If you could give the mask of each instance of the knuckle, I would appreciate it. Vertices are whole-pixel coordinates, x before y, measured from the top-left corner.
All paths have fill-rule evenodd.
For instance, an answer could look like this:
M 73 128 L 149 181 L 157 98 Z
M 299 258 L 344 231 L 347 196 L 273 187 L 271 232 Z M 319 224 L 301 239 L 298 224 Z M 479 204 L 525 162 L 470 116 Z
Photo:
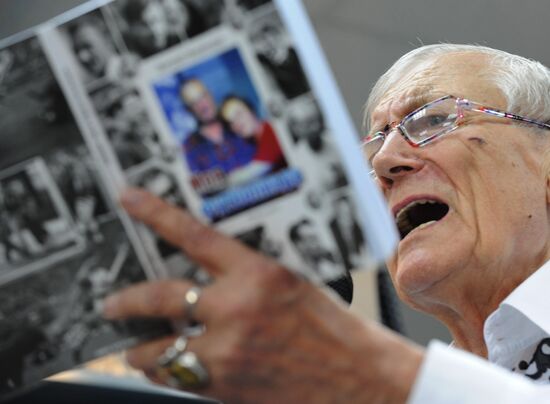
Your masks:
M 251 302 L 249 298 L 247 302 L 242 300 L 238 301 L 233 304 L 228 304 L 226 308 L 226 318 L 236 320 L 235 328 L 241 330 L 244 325 L 248 324 L 253 321 L 254 317 L 254 313 L 257 311 L 262 311 L 257 306 L 255 302 Z
M 210 228 L 196 221 L 191 221 L 193 222 L 187 224 L 187 228 L 182 229 L 182 234 L 185 234 L 185 248 L 199 254 L 202 252 L 209 251 L 209 248 L 217 236 L 216 232 Z
M 221 324 L 225 327 L 230 328 L 233 337 L 241 340 L 245 340 L 254 332 L 252 331 L 257 325 L 263 316 L 263 309 L 259 306 L 252 295 L 245 296 L 235 292 L 234 296 L 229 296 L 217 309 L 217 315 Z
M 296 287 L 300 284 L 300 279 L 290 271 L 273 260 L 266 260 L 266 261 L 259 270 L 256 270 L 257 276 L 256 282 L 258 282 L 258 287 L 270 291 L 275 291 L 290 290 Z
M 231 369 L 232 372 L 241 369 L 246 361 L 245 356 L 246 355 L 241 343 L 237 342 L 237 340 L 233 340 L 223 346 L 221 350 L 218 354 L 218 360 L 223 370 L 224 369 Z

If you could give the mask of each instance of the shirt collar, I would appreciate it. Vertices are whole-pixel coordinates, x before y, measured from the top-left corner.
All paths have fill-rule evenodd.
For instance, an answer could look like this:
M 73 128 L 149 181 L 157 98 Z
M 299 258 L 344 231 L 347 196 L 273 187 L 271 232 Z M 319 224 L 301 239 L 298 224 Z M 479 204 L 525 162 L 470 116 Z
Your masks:
M 550 300 L 548 296 L 550 284 L 550 261 L 547 261 L 543 266 L 536 271 L 513 291 L 499 306 L 508 306 L 515 309 L 525 316 L 548 334 L 550 334 Z
M 484 334 L 488 349 L 489 360 L 493 361 L 512 352 L 524 349 L 544 337 L 550 334 L 550 301 L 547 297 L 548 289 L 550 285 L 550 261 L 548 261 L 515 289 L 499 306 L 499 308 L 488 317 L 484 325 Z

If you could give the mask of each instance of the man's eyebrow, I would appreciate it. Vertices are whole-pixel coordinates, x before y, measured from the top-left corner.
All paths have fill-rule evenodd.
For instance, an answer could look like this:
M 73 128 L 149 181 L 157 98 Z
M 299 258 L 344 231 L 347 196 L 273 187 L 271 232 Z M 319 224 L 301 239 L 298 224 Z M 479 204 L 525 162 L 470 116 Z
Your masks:
M 412 112 L 428 103 L 448 94 L 442 92 L 424 91 L 424 92 L 408 96 L 408 97 L 399 104 L 399 112 L 400 120 Z M 383 130 L 387 127 L 390 122 L 375 122 L 369 129 L 367 136 L 371 135 L 375 133 Z
M 411 113 L 417 109 L 437 99 L 445 94 L 436 94 L 433 92 L 422 92 L 424 93 L 413 96 L 409 98 L 403 103 L 402 110 L 403 111 L 402 118 Z

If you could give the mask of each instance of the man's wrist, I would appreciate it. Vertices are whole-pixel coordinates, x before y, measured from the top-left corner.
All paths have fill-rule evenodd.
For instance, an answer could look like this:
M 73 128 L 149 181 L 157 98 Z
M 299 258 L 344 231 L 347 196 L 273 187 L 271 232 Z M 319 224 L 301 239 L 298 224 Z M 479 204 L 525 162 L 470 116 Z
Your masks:
M 373 334 L 368 340 L 369 348 L 364 352 L 369 352 L 369 356 L 362 357 L 362 372 L 368 379 L 368 388 L 379 393 L 375 395 L 380 397 L 380 402 L 387 403 L 406 403 L 411 393 L 425 356 L 425 349 L 391 331 L 371 323 L 368 327 L 374 327 Z

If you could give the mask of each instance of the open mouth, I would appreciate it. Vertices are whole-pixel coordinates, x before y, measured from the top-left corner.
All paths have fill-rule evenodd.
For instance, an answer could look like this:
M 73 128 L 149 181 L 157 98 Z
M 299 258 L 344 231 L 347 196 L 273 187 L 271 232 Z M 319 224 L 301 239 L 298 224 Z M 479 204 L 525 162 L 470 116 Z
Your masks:
M 449 206 L 446 204 L 435 200 L 421 199 L 410 203 L 399 211 L 396 216 L 396 223 L 402 240 L 410 233 L 414 230 L 420 229 L 438 221 L 445 217 L 449 210 Z

